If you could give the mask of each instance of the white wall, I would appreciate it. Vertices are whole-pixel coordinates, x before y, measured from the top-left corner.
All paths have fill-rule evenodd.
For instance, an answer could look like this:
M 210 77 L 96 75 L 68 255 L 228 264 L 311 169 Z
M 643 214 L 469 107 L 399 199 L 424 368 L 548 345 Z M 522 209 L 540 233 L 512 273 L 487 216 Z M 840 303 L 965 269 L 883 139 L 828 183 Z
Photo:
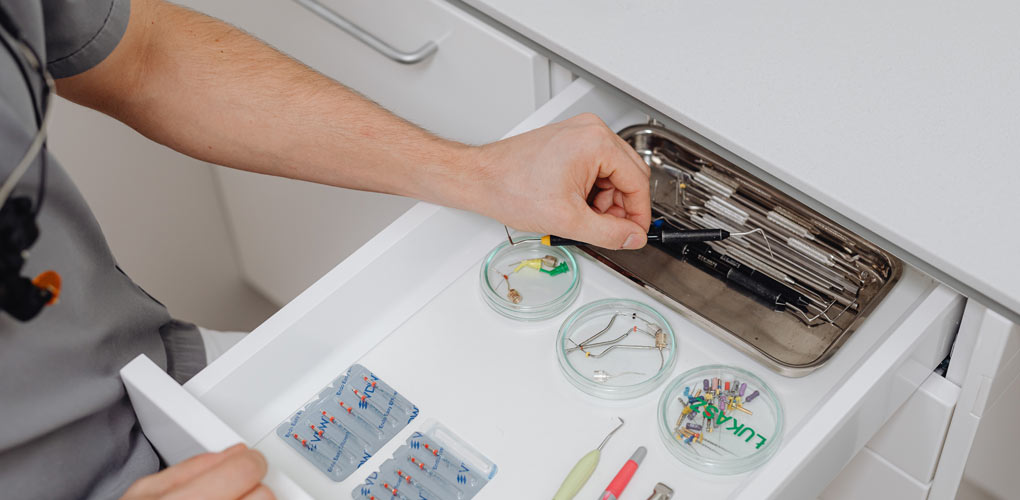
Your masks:
M 50 129 L 49 147 L 73 178 L 94 212 L 121 267 L 148 292 L 164 303 L 175 317 L 215 329 L 249 331 L 275 311 L 275 307 L 243 282 L 212 170 L 218 168 L 182 155 L 149 140 L 112 118 L 62 99 L 56 99 Z

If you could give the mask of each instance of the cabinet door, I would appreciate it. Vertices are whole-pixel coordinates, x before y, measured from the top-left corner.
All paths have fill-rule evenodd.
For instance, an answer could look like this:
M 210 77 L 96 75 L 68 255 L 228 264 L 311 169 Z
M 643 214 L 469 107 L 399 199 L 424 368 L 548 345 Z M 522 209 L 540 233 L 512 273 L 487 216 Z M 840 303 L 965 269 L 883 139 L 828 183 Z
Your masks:
M 971 301 L 961 324 L 960 331 L 954 346 L 947 378 L 961 385 L 959 401 L 954 411 L 932 484 L 929 498 L 933 500 L 946 500 L 955 498 L 983 418 L 987 410 L 993 407 L 1020 374 L 1020 326 L 981 305 Z M 1004 427 L 1000 438 L 1012 443 L 1016 441 L 1015 427 Z
M 923 500 L 927 498 L 952 415 L 960 395 L 961 388 L 937 373 L 931 373 L 925 381 L 827 487 L 818 498 L 822 500 L 848 500 L 867 498 L 874 500 L 911 499 Z
M 974 301 L 968 301 L 957 337 L 946 378 L 933 373 L 897 413 L 826 489 L 821 499 L 834 500 L 869 497 L 876 500 L 910 498 L 955 499 L 980 427 L 990 425 L 982 417 L 1005 395 L 1012 381 L 1020 374 L 1020 336 L 1016 325 Z M 1011 424 L 1000 424 L 990 432 L 1001 432 L 1001 438 L 1008 441 L 1014 437 L 1008 434 Z M 1008 482 L 982 471 L 987 478 L 997 480 L 997 487 Z M 982 487 L 992 490 L 987 482 L 981 482 Z M 999 492 L 1005 498 L 1009 492 Z
M 547 100 L 549 91 L 549 61 L 446 3 L 438 0 L 410 2 L 322 0 L 322 4 L 395 48 L 412 51 L 428 41 L 436 42 L 439 50 L 418 64 L 407 65 L 394 62 L 296 3 L 282 0 L 228 0 L 208 2 L 189 0 L 183 3 L 233 24 L 368 97 L 398 115 L 437 134 L 468 143 L 482 143 L 495 140 Z M 392 196 L 331 188 L 221 168 L 217 173 L 244 276 L 272 300 L 283 305 L 409 208 L 414 202 Z

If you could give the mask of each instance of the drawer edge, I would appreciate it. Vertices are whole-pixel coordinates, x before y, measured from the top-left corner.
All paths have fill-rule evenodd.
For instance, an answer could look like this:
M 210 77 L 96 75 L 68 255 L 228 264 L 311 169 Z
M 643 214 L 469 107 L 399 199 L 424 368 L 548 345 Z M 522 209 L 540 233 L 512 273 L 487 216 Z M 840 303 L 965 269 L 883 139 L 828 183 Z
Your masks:
M 866 444 L 934 369 L 929 360 L 914 359 L 916 354 L 954 334 L 965 303 L 965 298 L 944 285 L 939 285 L 905 319 L 846 379 L 800 428 L 795 431 L 777 454 L 734 494 L 732 498 L 815 498 Z
M 244 440 L 235 432 L 145 355 L 141 354 L 122 368 L 120 374 L 143 431 L 149 441 L 167 464 L 173 465 L 199 454 L 209 452 L 217 452 Z M 263 482 L 280 498 L 303 500 L 312 498 L 287 476 L 271 465 Z

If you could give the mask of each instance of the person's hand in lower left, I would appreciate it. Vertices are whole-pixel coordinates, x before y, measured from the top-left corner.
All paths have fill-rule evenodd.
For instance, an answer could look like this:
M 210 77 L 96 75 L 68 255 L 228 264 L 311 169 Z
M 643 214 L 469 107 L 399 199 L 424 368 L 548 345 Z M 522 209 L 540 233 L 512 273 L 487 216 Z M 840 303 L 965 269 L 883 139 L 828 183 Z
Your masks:
M 232 500 L 273 500 L 275 496 L 261 481 L 266 474 L 267 466 L 265 459 L 260 452 L 248 448 L 243 444 L 238 444 L 221 452 L 201 454 L 154 474 L 139 479 L 126 491 L 121 500 L 160 500 L 183 499 Z

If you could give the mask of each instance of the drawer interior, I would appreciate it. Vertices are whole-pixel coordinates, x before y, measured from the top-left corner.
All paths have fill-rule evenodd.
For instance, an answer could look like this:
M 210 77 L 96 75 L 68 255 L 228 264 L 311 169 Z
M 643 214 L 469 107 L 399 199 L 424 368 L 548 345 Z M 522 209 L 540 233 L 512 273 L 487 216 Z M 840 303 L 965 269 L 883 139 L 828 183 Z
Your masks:
M 420 407 L 421 416 L 376 455 L 367 465 L 342 483 L 334 483 L 305 462 L 273 432 L 273 428 L 304 399 L 281 394 L 260 394 L 244 406 L 257 402 L 260 411 L 246 415 L 243 426 L 271 462 L 315 498 L 343 498 L 416 429 L 431 418 L 440 421 L 497 464 L 499 472 L 483 492 L 482 498 L 511 498 L 523 483 L 537 492 L 553 493 L 573 463 L 598 443 L 619 416 L 627 422 L 603 450 L 603 463 L 578 497 L 596 497 L 637 445 L 647 446 L 648 454 L 632 487 L 648 491 L 657 480 L 680 486 L 705 498 L 724 498 L 749 480 L 749 475 L 710 477 L 681 465 L 667 450 L 656 431 L 656 408 L 661 389 L 634 400 L 612 402 L 596 399 L 579 391 L 564 378 L 555 360 L 555 335 L 567 313 L 546 321 L 525 324 L 502 317 L 487 307 L 479 294 L 478 262 L 468 266 L 449 286 L 358 360 Z M 790 439 L 812 412 L 881 338 L 885 337 L 934 286 L 931 280 L 910 268 L 884 302 L 831 363 L 807 377 L 791 378 L 772 372 L 683 316 L 655 302 L 610 270 L 590 260 L 579 259 L 583 287 L 574 307 L 602 298 L 627 298 L 650 304 L 664 315 L 678 335 L 679 358 L 674 375 L 698 365 L 722 363 L 747 368 L 760 375 L 777 391 L 787 419 L 783 439 Z M 307 396 L 319 389 L 295 377 L 289 392 Z M 343 321 L 344 312 L 338 304 L 322 304 L 322 308 L 336 307 L 335 320 L 320 322 L 321 329 Z M 344 370 L 344 364 L 327 360 L 319 363 L 337 372 Z M 502 240 L 498 234 L 488 240 L 491 247 Z M 279 421 L 261 411 L 272 407 Z M 252 376 L 254 369 L 241 370 Z M 258 386 L 247 389 L 258 394 Z
M 420 205 L 304 293 L 185 387 L 238 433 L 265 453 L 269 462 L 314 496 L 344 498 L 408 436 L 400 434 L 348 480 L 335 484 L 305 462 L 272 433 L 275 426 L 354 361 L 364 364 L 421 408 L 421 418 L 403 431 L 410 434 L 428 419 L 437 419 L 495 462 L 501 470 L 481 494 L 488 499 L 518 496 L 523 483 L 538 495 L 551 494 L 577 459 L 597 444 L 617 416 L 628 422 L 603 452 L 603 462 L 580 495 L 594 498 L 639 444 L 648 447 L 648 456 L 631 485 L 637 497 L 659 481 L 666 481 L 695 497 L 724 498 L 750 483 L 755 474 L 709 477 L 682 466 L 667 451 L 656 431 L 656 405 L 661 389 L 631 401 L 613 402 L 595 399 L 575 389 L 560 373 L 554 355 L 555 333 L 569 312 L 586 302 L 609 297 L 629 298 L 650 304 L 664 315 L 678 335 L 677 373 L 705 364 L 728 364 L 751 370 L 763 378 L 777 394 L 785 413 L 784 444 L 799 437 L 800 429 L 858 367 L 862 366 L 937 287 L 932 279 L 908 265 L 838 353 L 808 376 L 793 379 L 768 369 L 759 359 L 737 349 L 699 323 L 631 284 L 619 274 L 590 259 L 580 259 L 581 293 L 573 306 L 557 317 L 530 324 L 506 319 L 488 308 L 479 293 L 478 267 L 487 251 L 506 239 L 501 226 L 494 221 L 452 210 Z M 515 133 L 584 112 L 596 112 L 616 130 L 647 118 L 608 93 L 572 86 L 522 124 Z M 793 461 L 809 460 L 809 453 L 797 451 Z M 891 364 L 901 352 L 882 355 Z

